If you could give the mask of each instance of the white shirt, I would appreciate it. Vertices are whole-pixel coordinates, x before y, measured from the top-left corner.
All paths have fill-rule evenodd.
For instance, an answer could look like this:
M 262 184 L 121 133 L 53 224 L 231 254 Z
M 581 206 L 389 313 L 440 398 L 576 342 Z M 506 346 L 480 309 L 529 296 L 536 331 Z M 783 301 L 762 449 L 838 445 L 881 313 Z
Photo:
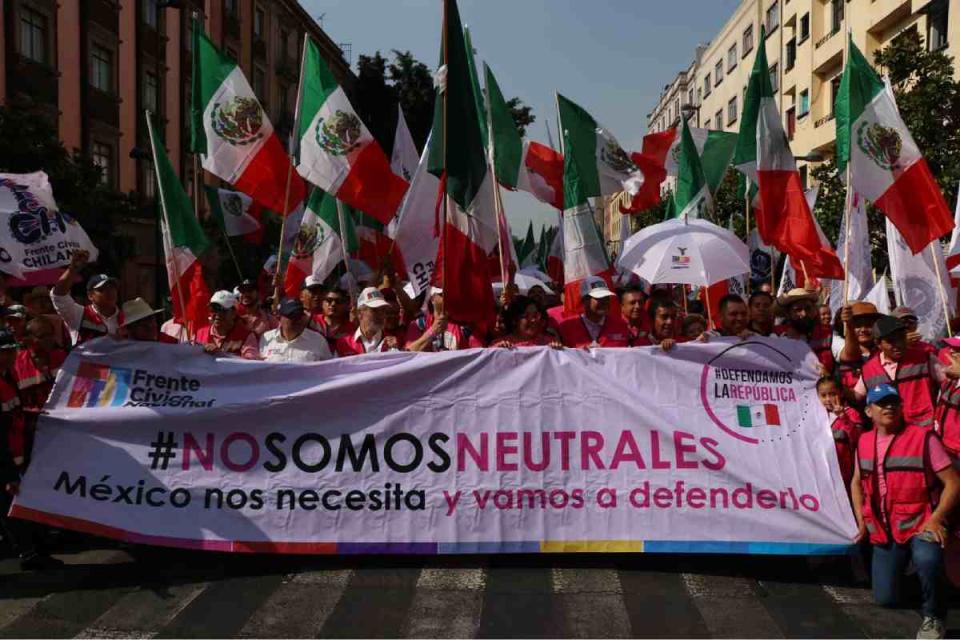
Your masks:
M 362 345 L 365 353 L 372 353 L 379 352 L 384 338 L 382 331 L 378 332 L 369 340 L 364 337 L 360 328 L 358 328 L 354 335 L 354 339 Z
M 84 312 L 84 307 L 76 302 L 69 294 L 61 296 L 56 295 L 52 289 L 50 293 L 53 306 L 58 315 L 63 319 L 69 330 L 73 344 L 77 343 L 78 335 Z M 111 317 L 101 316 L 101 320 L 105 323 L 109 335 L 116 335 L 118 331 L 119 306 L 117 310 Z
M 281 330 L 277 328 L 266 332 L 260 339 L 259 348 L 261 357 L 265 360 L 271 362 L 313 362 L 327 360 L 333 357 L 326 339 L 318 332 L 305 328 L 298 337 L 290 341 L 285 340 L 281 334 Z

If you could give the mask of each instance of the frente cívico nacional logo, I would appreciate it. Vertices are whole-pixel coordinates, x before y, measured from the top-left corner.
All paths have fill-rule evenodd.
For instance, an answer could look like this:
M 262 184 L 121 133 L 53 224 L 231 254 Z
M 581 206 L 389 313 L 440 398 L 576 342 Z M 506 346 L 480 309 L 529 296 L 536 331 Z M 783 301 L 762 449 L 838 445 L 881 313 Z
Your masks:
M 713 423 L 729 436 L 750 444 L 775 441 L 791 435 L 799 425 L 795 411 L 801 401 L 802 389 L 797 374 L 800 364 L 775 347 L 758 341 L 746 341 L 729 346 L 705 364 L 701 375 L 700 390 L 703 407 Z M 750 366 L 745 355 L 751 352 L 773 361 L 773 365 L 763 368 Z M 787 418 L 794 415 L 793 423 Z

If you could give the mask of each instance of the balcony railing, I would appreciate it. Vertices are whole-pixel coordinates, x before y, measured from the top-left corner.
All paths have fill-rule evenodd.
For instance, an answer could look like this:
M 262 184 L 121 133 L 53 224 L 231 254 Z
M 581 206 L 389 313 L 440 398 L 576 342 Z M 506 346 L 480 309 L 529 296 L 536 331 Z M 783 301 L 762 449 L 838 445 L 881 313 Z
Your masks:
M 825 44 L 834 36 L 840 33 L 840 29 L 835 29 L 817 41 L 815 45 L 815 49 L 818 49 Z
M 815 128 L 818 128 L 826 124 L 835 119 L 835 114 L 832 113 L 828 115 L 815 121 Z

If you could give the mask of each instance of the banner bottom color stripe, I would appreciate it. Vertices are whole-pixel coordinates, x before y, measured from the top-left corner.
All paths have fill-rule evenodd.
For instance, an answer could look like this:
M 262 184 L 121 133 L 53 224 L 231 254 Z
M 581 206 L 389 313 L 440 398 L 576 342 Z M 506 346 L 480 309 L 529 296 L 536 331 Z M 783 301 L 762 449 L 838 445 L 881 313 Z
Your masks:
M 39 523 L 126 542 L 187 549 L 236 553 L 275 553 L 297 555 L 326 555 L 381 554 L 415 555 L 537 553 L 668 553 L 771 555 L 844 555 L 852 553 L 855 545 L 846 545 L 752 541 L 644 541 L 622 540 L 572 541 L 536 541 L 437 543 L 433 542 L 409 543 L 380 543 L 288 542 L 199 540 L 170 537 L 143 535 L 77 518 L 52 514 L 14 504 L 10 511 L 10 516 Z

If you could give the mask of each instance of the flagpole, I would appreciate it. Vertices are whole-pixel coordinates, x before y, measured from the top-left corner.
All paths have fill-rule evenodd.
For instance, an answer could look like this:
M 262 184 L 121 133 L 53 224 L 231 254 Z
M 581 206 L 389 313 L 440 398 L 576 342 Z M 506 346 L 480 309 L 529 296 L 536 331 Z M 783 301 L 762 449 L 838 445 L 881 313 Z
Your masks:
M 304 64 L 309 35 L 305 33 L 301 54 L 301 61 L 296 105 L 293 126 L 289 135 L 288 144 L 288 157 L 289 161 L 285 187 L 283 210 L 281 214 L 281 225 L 278 252 L 277 268 L 274 277 L 274 309 L 278 307 L 280 301 L 281 269 L 283 265 L 283 253 L 285 237 L 285 231 L 287 220 L 290 214 L 287 210 L 289 206 L 289 200 L 294 160 L 294 137 L 299 129 L 300 116 L 302 97 Z
M 441 181 L 443 204 L 443 223 L 440 230 L 440 246 L 438 252 L 441 258 L 441 287 L 447 295 L 447 271 L 450 260 L 446 253 L 447 249 L 445 241 L 446 237 L 446 228 L 449 221 L 449 198 L 446 191 L 447 175 L 447 115 L 448 99 L 447 76 L 449 72 L 448 13 L 448 0 L 444 0 L 443 4 L 442 17 L 442 24 L 443 72 L 441 76 L 442 90 L 441 121 L 443 138 L 441 147 L 442 151 L 443 172 Z
M 157 190 L 160 196 L 161 208 L 165 229 L 163 233 L 166 236 L 165 249 L 169 246 L 172 251 L 172 240 L 170 237 L 170 226 L 167 211 L 167 207 L 166 198 L 156 166 L 154 172 L 157 183 Z M 186 327 L 188 339 L 191 343 L 193 339 L 192 331 L 188 321 L 185 301 L 178 277 L 175 282 L 175 286 L 180 304 L 183 323 Z M 153 126 L 153 114 L 148 109 L 145 113 L 150 141 L 154 160 L 154 164 L 156 164 L 156 143 L 155 134 Z M 170 260 L 170 254 L 165 257 Z M 195 259 L 199 260 L 199 255 Z
M 229 252 L 241 282 L 244 278 L 244 276 L 237 257 L 230 241 L 230 236 L 226 232 L 225 228 L 223 229 L 224 235 L 224 239 Z
M 341 241 L 341 252 L 344 265 L 348 278 L 349 293 L 352 300 L 356 300 L 357 296 L 357 289 L 356 280 L 350 268 L 349 257 L 347 251 L 345 216 L 342 203 L 339 199 L 335 199 L 337 209 L 339 230 Z
M 939 243 L 939 240 L 933 239 L 929 246 L 936 273 L 937 281 L 946 323 L 947 336 L 953 338 L 952 330 L 950 324 L 950 317 L 948 305 L 948 301 L 943 281 L 937 253 L 933 243 Z

